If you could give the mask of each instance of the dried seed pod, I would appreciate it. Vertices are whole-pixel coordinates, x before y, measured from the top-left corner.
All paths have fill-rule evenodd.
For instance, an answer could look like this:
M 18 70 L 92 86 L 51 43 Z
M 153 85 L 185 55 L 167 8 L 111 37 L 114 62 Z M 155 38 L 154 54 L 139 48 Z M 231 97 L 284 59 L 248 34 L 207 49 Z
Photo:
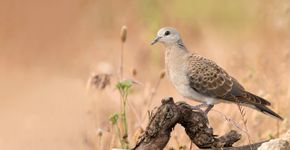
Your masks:
M 165 70 L 162 70 L 160 73 L 160 77 L 159 75 L 160 79 L 163 79 L 165 76 Z
M 132 70 L 132 74 L 134 77 L 137 76 L 137 71 L 134 67 Z
M 121 31 L 120 37 L 121 35 L 121 40 L 124 44 L 126 42 L 127 34 L 127 27 L 126 26 L 122 26 Z
M 97 131 L 97 135 L 100 137 L 102 137 L 103 133 L 103 130 L 99 128 Z
M 98 89 L 102 90 L 105 89 L 106 86 L 110 85 L 110 75 L 108 74 L 97 74 L 93 76 L 91 80 L 91 83 L 89 84 L 94 85 L 95 88 Z

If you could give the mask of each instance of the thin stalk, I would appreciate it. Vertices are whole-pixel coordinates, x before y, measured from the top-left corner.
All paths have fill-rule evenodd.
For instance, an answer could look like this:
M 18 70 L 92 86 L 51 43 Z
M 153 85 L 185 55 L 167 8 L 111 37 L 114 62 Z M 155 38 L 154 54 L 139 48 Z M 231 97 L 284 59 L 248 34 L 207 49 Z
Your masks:
M 124 48 L 124 44 L 122 41 L 121 46 L 120 59 L 120 80 L 123 80 L 123 56 Z
M 237 104 L 239 111 L 240 112 L 242 121 L 246 132 L 245 132 L 247 136 L 247 137 L 250 147 L 251 150 L 253 149 L 251 145 L 252 144 L 250 134 L 249 136 L 247 125 L 247 120 L 245 118 L 245 114 L 244 110 L 240 104 L 239 101 Z
M 102 149 L 102 139 L 103 133 L 101 129 L 98 129 L 98 134 L 97 132 L 98 136 L 98 148 L 101 149 Z
M 129 135 L 128 134 L 127 120 L 126 117 L 126 105 L 127 95 L 125 92 L 123 99 L 122 97 L 123 101 L 122 99 L 123 104 L 122 109 L 122 114 L 123 124 L 125 132 L 125 136 Z
M 211 110 L 214 111 L 221 115 L 221 117 L 222 115 L 224 119 L 229 123 L 235 127 L 243 132 L 247 133 L 246 132 L 248 131 L 244 131 L 246 130 L 242 128 L 239 124 L 240 123 L 238 123 L 234 120 L 233 119 L 226 116 L 226 115 L 219 111 L 214 109 Z
M 276 123 L 276 137 L 280 137 L 280 120 L 277 120 Z M 278 102 L 277 112 L 279 115 L 279 104 Z
M 115 131 L 116 132 L 119 139 L 121 143 L 121 145 L 123 145 L 122 142 L 121 133 L 119 128 L 117 124 L 116 124 L 114 125 L 113 126 L 113 127 Z
M 277 137 L 280 137 L 280 120 L 277 120 L 276 122 L 277 132 L 276 130 L 277 134 L 276 132 Z
M 165 76 L 165 72 L 163 69 L 160 73 L 159 77 L 156 84 L 155 85 L 155 86 L 151 94 L 150 95 L 149 100 L 148 98 L 147 109 L 148 110 L 151 105 L 153 98 L 154 100 L 154 96 L 155 96 L 160 85 L 161 81 L 164 77 Z M 141 119 L 143 123 L 144 119 L 145 120 L 146 112 L 142 113 L 145 114 L 141 116 L 143 119 Z
M 190 146 L 189 150 L 192 150 L 192 145 L 193 145 L 191 140 L 190 142 Z
M 128 102 L 128 105 L 134 114 L 139 125 L 141 128 L 141 118 L 140 120 L 141 116 L 140 118 L 135 107 L 131 102 Z
M 122 81 L 123 77 L 123 58 L 124 44 L 126 42 L 127 36 L 127 28 L 126 26 L 122 26 L 120 35 L 121 43 L 121 47 L 120 62 L 120 78 Z
M 158 89 L 160 85 L 160 83 L 162 79 L 160 78 L 159 78 L 154 88 L 154 90 L 151 94 L 148 102 L 147 109 L 149 108 L 155 95 L 156 95 Z
M 149 100 L 148 98 L 147 108 L 141 117 L 142 117 L 141 122 L 143 122 L 146 118 L 146 114 L 148 113 L 146 113 L 148 110 L 151 104 L 153 99 L 156 94 L 157 90 L 159 87 L 161 80 L 160 78 L 159 78 L 151 94 L 150 95 Z
M 128 136 L 128 127 L 127 123 L 126 110 L 126 100 L 127 102 L 128 91 L 126 90 L 122 91 L 120 91 L 121 93 L 121 99 L 122 103 L 121 108 L 121 120 L 124 131 L 124 133 L 122 137 L 121 136 L 122 141 L 121 139 L 122 148 L 129 149 Z
M 119 139 L 121 139 L 121 136 L 119 127 L 116 125 L 115 126 L 115 130 L 117 134 Z

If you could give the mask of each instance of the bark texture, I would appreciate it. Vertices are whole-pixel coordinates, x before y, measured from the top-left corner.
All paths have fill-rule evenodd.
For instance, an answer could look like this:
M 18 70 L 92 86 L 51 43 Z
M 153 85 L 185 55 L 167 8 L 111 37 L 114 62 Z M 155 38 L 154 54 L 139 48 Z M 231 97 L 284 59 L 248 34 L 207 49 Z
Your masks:
M 170 133 L 177 123 L 181 124 L 185 129 L 186 133 L 194 144 L 201 149 L 214 149 L 235 150 L 247 150 L 252 148 L 254 150 L 258 148 L 263 142 L 253 144 L 240 147 L 233 147 L 231 146 L 241 138 L 241 134 L 240 134 L 233 130 L 224 135 L 219 137 L 213 134 L 213 129 L 209 125 L 207 117 L 202 112 L 198 111 L 193 111 L 190 105 L 183 102 L 174 103 L 173 98 L 169 97 L 162 100 L 162 105 L 155 109 L 151 112 L 149 118 L 149 122 L 144 133 L 140 136 L 133 150 L 161 150 L 165 147 L 168 142 L 170 138 Z

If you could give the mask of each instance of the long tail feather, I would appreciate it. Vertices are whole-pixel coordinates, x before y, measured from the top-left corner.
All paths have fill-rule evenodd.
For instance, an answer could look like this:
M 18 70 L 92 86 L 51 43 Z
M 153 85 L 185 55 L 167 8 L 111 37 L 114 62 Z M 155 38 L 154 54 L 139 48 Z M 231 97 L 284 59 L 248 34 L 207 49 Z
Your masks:
M 270 106 L 271 104 L 271 103 L 263 98 L 260 97 L 249 92 L 245 92 L 246 94 L 247 99 L 253 102 L 254 103 L 262 104 L 263 105 Z
M 263 105 L 259 104 L 255 104 L 254 107 L 259 111 L 267 115 L 271 116 L 280 120 L 283 121 L 283 118 L 279 115 L 267 107 Z

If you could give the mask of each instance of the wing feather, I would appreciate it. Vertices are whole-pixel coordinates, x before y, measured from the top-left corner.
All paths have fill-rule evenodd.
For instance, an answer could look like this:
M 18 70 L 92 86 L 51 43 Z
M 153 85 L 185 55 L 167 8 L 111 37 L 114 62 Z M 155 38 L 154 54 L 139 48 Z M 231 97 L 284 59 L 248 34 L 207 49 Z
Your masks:
M 222 97 L 232 90 L 233 84 L 232 78 L 220 67 L 215 63 L 212 61 L 200 56 L 196 55 L 191 55 L 189 59 L 190 60 L 188 66 L 190 68 L 186 69 L 189 70 L 188 75 L 190 81 L 190 85 L 194 90 L 207 96 L 214 97 Z
M 270 102 L 264 99 L 249 92 L 245 91 L 244 87 L 234 78 L 230 76 L 227 72 L 220 67 L 214 62 L 201 56 L 194 54 L 195 55 L 190 55 L 189 62 L 187 71 L 189 70 L 187 74 L 190 81 L 190 86 L 196 91 L 204 95 L 209 97 L 213 97 L 234 102 L 240 101 L 240 103 L 251 104 L 255 104 L 270 105 Z

